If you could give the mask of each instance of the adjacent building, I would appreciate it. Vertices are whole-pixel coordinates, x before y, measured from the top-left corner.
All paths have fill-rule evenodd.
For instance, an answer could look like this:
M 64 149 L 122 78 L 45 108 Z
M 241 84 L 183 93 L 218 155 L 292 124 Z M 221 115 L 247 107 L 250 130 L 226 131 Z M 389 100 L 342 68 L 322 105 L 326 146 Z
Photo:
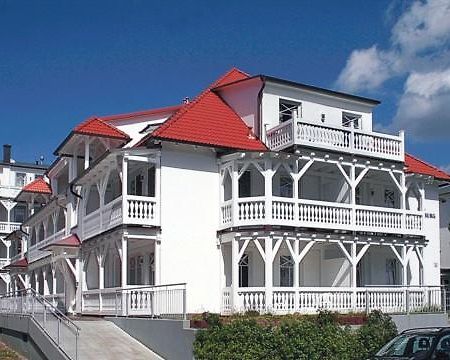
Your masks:
M 178 301 L 176 284 L 185 283 L 182 294 L 187 294 L 185 307 L 190 313 L 208 311 L 230 313 L 234 311 L 313 312 L 320 308 L 342 311 L 361 311 L 378 307 L 386 311 L 417 310 L 440 305 L 440 187 L 450 180 L 450 176 L 404 152 L 404 133 L 391 135 L 373 131 L 373 111 L 379 101 L 262 75 L 252 76 L 233 68 L 195 98 L 180 105 L 127 114 L 90 118 L 75 126 L 55 151 L 56 160 L 31 190 L 25 187 L 14 199 L 29 204 L 25 230 L 10 234 L 10 238 L 18 244 L 15 261 L 9 265 L 14 290 L 30 286 L 70 312 L 89 314 L 124 314 L 124 307 L 141 315 L 164 300 L 153 298 L 155 284 L 174 293 L 172 301 Z
M 4 293 L 10 291 L 10 277 L 7 271 L 3 271 L 4 267 L 9 264 L 14 250 L 10 247 L 18 245 L 6 237 L 12 232 L 20 229 L 22 222 L 28 217 L 27 204 L 24 202 L 20 202 L 15 200 L 18 193 L 36 179 L 42 176 L 48 166 L 42 165 L 42 159 L 33 163 L 29 163 L 16 161 L 12 158 L 12 146 L 6 143 L 3 147 L 3 156 L 0 162 L 0 293 Z

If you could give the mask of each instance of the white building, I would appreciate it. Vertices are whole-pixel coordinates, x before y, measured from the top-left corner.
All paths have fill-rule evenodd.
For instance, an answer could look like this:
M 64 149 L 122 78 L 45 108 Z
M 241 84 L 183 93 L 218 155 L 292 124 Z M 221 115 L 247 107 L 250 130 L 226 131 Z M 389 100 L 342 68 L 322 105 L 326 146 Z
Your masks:
M 10 291 L 10 277 L 7 271 L 2 269 L 10 263 L 13 253 L 18 249 L 11 248 L 11 244 L 17 246 L 16 242 L 12 242 L 6 237 L 12 232 L 20 229 L 22 222 L 27 218 L 27 210 L 26 203 L 15 201 L 15 198 L 25 185 L 26 188 L 34 185 L 30 184 L 37 178 L 43 175 L 47 167 L 39 161 L 32 163 L 18 162 L 11 158 L 11 145 L 5 144 L 3 147 L 3 157 L 0 163 L 0 293 L 4 293 Z
M 251 76 L 233 68 L 190 102 L 182 105 L 128 114 L 89 119 L 74 128 L 55 151 L 57 159 L 46 173 L 52 193 L 45 206 L 25 220 L 28 236 L 15 234 L 27 257 L 10 265 L 14 289 L 30 286 L 64 306 L 70 312 L 106 314 L 124 310 L 125 306 L 142 315 L 155 304 L 153 285 L 186 283 L 187 312 L 192 313 L 207 311 L 229 313 L 233 311 L 312 312 L 323 307 L 339 311 L 360 311 L 377 308 L 392 312 L 440 305 L 439 183 L 448 180 L 429 170 L 434 168 L 404 153 L 404 134 L 388 135 L 372 131 L 372 112 L 378 101 L 261 75 Z M 23 191 L 16 199 L 35 203 L 37 198 Z M 174 302 L 184 287 L 170 286 Z

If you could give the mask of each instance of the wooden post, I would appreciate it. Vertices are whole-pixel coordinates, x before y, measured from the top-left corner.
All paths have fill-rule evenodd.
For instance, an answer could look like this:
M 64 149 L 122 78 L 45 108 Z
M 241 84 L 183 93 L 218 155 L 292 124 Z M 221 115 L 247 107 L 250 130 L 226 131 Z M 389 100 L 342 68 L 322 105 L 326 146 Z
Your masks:
M 239 261 L 238 257 L 239 249 L 239 242 L 238 244 L 239 239 L 236 237 L 231 240 L 232 254 L 232 277 L 231 284 L 232 292 L 231 299 L 232 303 L 231 305 L 232 311 L 240 311 L 238 302 L 239 274 Z
M 267 236 L 265 239 L 265 300 L 266 312 L 270 312 L 272 310 L 273 296 L 273 243 L 272 236 Z

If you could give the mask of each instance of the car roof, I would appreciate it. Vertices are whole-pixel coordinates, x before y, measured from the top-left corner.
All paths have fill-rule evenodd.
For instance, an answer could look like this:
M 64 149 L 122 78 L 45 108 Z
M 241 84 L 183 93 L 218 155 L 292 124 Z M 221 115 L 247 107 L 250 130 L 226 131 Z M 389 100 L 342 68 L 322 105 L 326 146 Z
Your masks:
M 413 328 L 405 330 L 400 334 L 428 334 L 432 333 L 434 334 L 438 334 L 446 332 L 450 332 L 450 327 L 422 327 L 418 328 Z

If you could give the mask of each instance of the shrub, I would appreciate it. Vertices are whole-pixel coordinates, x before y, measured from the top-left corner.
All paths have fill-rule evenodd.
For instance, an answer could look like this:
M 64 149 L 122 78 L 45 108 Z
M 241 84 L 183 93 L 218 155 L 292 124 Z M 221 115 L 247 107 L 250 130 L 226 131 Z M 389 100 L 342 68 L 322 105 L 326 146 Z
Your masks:
M 220 325 L 216 314 L 204 314 L 204 320 L 213 322 L 209 329 L 198 331 L 194 345 L 194 354 L 197 360 L 239 360 L 261 360 L 265 359 L 282 360 L 364 360 L 371 356 L 377 351 L 388 341 L 397 334 L 396 328 L 390 317 L 377 311 L 369 315 L 366 324 L 356 331 L 352 331 L 349 327 L 343 327 L 338 324 L 336 313 L 324 311 L 313 317 L 288 316 L 275 318 L 276 321 L 268 322 L 268 318 L 253 316 L 241 317 L 227 323 Z
M 356 335 L 360 348 L 361 358 L 374 355 L 383 345 L 397 335 L 397 329 L 395 324 L 389 316 L 379 311 L 373 311 L 368 317 L 367 322 L 362 327 L 358 329 Z

